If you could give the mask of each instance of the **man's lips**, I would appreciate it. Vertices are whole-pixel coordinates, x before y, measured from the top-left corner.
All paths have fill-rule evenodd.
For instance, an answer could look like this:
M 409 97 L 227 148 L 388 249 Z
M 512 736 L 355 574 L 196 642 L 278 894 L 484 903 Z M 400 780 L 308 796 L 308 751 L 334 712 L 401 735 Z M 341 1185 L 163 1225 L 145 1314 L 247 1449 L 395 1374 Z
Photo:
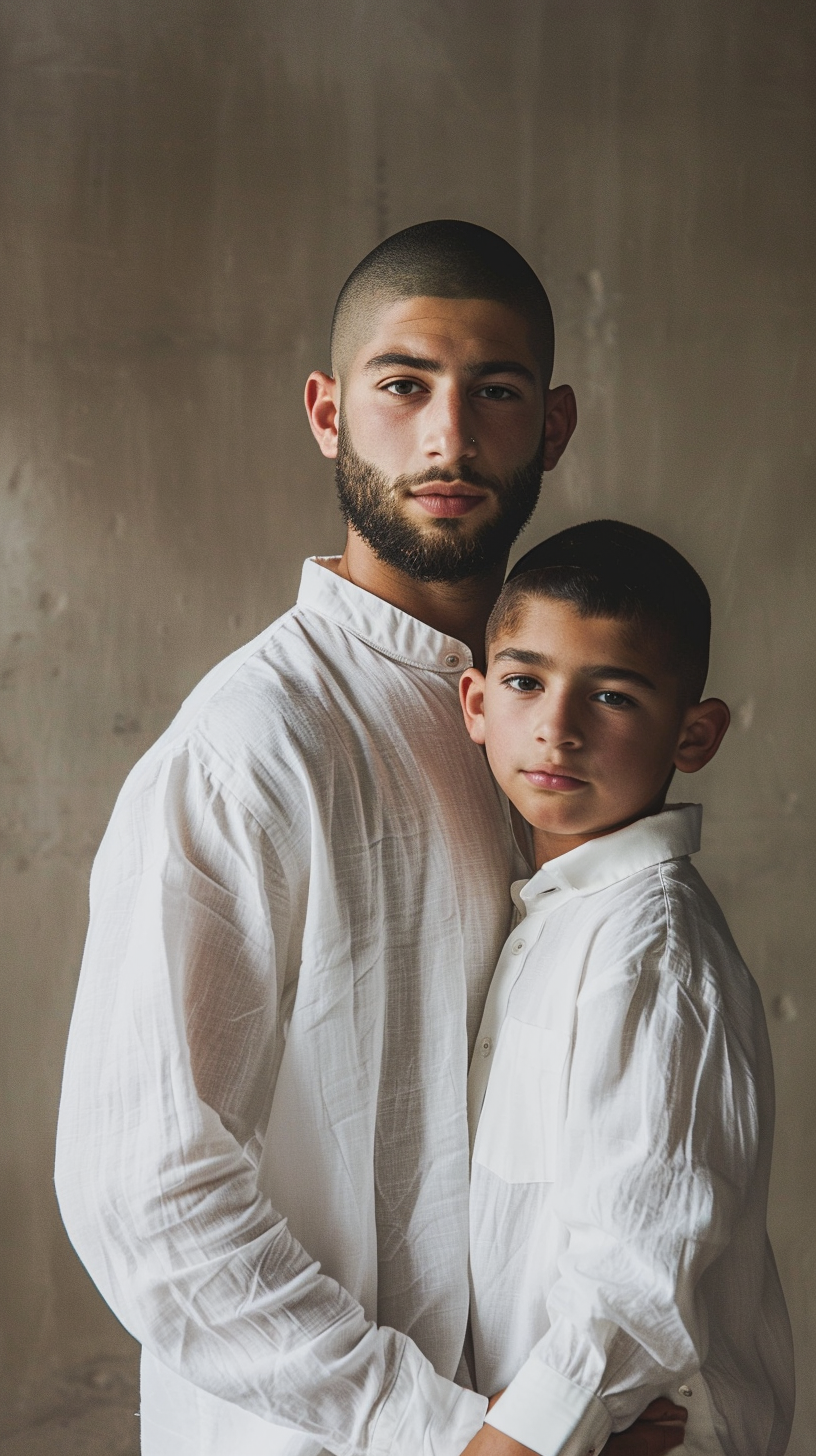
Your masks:
M 439 517 L 452 517 L 466 515 L 476 508 L 487 496 L 487 492 L 478 488 L 459 481 L 450 483 L 438 481 L 411 490 L 410 494 L 427 513 Z
M 523 776 L 533 786 L 553 791 L 567 792 L 579 789 L 586 785 L 586 781 L 558 772 L 553 772 L 542 769 L 523 771 Z

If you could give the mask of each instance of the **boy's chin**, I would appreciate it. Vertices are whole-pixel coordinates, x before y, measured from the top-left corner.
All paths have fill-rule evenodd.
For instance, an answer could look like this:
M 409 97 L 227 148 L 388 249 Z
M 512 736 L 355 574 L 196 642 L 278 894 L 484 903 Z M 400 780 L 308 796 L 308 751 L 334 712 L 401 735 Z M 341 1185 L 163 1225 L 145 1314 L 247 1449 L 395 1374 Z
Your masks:
M 651 807 L 638 810 L 617 812 L 608 810 L 605 814 L 580 816 L 535 814 L 535 818 L 527 818 L 534 831 L 556 841 L 561 838 L 567 841 L 583 838 L 588 840 L 613 833 L 618 829 L 658 811 Z

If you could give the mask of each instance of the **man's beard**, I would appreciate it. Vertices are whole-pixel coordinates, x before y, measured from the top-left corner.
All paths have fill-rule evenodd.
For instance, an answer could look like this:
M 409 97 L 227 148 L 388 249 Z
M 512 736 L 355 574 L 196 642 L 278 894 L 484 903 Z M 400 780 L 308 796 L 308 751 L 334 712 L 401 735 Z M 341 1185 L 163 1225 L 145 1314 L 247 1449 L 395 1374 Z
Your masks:
M 462 462 L 455 471 L 433 469 L 416 476 L 401 476 L 390 482 L 383 472 L 355 453 L 342 415 L 339 423 L 336 483 L 342 516 L 366 542 L 380 561 L 418 582 L 456 582 L 490 573 L 504 558 L 533 513 L 540 492 L 544 459 L 544 437 L 534 457 L 504 481 L 487 480 Z M 409 489 L 437 481 L 458 481 L 489 489 L 498 499 L 498 512 L 470 535 L 461 528 L 465 518 L 434 518 L 434 528 L 422 530 L 402 514 L 401 505 Z

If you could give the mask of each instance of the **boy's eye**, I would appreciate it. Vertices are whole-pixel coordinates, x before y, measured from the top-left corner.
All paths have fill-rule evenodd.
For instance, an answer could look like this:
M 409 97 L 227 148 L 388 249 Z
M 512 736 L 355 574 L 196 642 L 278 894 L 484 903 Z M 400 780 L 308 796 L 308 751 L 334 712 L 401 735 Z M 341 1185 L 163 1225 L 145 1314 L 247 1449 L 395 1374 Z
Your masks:
M 635 706 L 635 702 L 631 697 L 613 690 L 603 690 L 594 696 L 596 701 L 602 702 L 604 705 L 612 707 L 624 707 Z
M 541 685 L 537 679 L 528 675 L 514 674 L 503 679 L 505 685 L 517 692 L 523 693 L 532 692 L 539 690 Z
M 384 391 L 402 397 L 407 397 L 417 392 L 421 392 L 423 387 L 418 381 L 410 379 L 400 379 L 387 383 L 384 387 Z

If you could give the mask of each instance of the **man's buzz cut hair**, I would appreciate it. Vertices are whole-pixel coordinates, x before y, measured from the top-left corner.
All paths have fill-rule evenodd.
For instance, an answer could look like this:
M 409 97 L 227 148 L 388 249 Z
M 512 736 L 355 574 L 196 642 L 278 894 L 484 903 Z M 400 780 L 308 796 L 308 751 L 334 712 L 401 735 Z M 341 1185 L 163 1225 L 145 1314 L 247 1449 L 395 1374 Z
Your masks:
M 550 384 L 554 352 L 554 325 L 549 299 L 537 275 L 517 250 L 503 238 L 479 225 L 457 220 L 435 220 L 413 225 L 385 239 L 358 264 L 341 289 L 333 315 L 331 338 L 332 371 L 341 373 L 363 340 L 375 310 L 390 302 L 415 297 L 494 300 L 516 311 L 527 321 L 531 334 L 531 344 L 540 364 L 545 388 Z
M 710 597 L 701 577 L 680 553 L 660 537 L 633 525 L 613 520 L 594 520 L 566 529 L 533 547 L 513 568 L 491 614 L 486 631 L 488 651 L 497 640 L 514 634 L 520 629 L 530 599 L 549 599 L 569 603 L 581 617 L 616 619 L 631 623 L 635 630 L 658 630 L 666 644 L 667 667 L 678 674 L 689 702 L 700 701 L 708 671 L 711 620 Z

